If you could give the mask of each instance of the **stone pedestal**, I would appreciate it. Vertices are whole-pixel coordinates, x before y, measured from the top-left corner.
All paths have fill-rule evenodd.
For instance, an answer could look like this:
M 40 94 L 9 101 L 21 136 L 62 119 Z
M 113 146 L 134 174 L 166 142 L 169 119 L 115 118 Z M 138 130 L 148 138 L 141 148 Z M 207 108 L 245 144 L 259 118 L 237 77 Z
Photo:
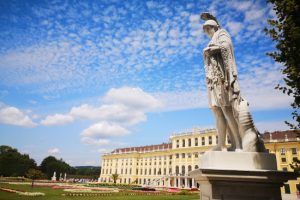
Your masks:
M 277 171 L 276 164 L 276 159 L 274 155 L 265 153 L 247 152 L 206 152 L 200 160 L 200 168 L 191 172 L 190 175 L 200 184 L 201 200 L 281 200 L 281 195 L 280 188 L 286 181 L 297 178 L 296 174 L 289 172 Z

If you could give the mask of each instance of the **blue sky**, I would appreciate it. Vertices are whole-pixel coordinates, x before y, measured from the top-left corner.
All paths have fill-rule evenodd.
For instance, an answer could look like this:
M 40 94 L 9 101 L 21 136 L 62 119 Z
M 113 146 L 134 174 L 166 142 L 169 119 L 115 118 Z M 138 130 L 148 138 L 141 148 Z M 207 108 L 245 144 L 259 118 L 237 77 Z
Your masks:
M 267 19 L 275 16 L 270 6 L 263 1 L 166 1 L 121 1 L 117 0 L 101 1 L 16 1 L 0 1 L 0 144 L 13 146 L 22 152 L 28 153 L 39 162 L 48 155 L 54 155 L 65 160 L 72 165 L 100 165 L 100 154 L 119 147 L 136 146 L 167 142 L 170 135 L 197 127 L 204 128 L 214 127 L 214 119 L 208 107 L 204 74 L 202 51 L 209 40 L 203 33 L 199 16 L 201 12 L 208 11 L 216 15 L 222 27 L 229 31 L 233 40 L 242 94 L 249 102 L 256 125 L 260 131 L 286 130 L 285 121 L 291 118 L 289 105 L 292 99 L 273 89 L 277 84 L 282 82 L 281 67 L 265 54 L 274 49 L 274 44 L 263 32 Z

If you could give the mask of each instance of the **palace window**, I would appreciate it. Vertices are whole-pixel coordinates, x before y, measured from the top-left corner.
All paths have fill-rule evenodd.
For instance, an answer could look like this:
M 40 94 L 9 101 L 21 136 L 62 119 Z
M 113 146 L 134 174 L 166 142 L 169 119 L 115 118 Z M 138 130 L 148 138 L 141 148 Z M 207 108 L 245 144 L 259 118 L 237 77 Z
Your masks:
M 218 144 L 218 136 L 216 136 L 216 144 Z
M 202 137 L 202 146 L 206 145 L 205 144 L 205 137 Z
M 190 164 L 188 167 L 188 172 L 192 171 L 192 166 Z
M 191 147 L 191 138 L 189 138 L 188 141 L 188 146 Z
M 169 174 L 173 173 L 172 172 L 172 168 L 169 168 Z
M 212 143 L 212 136 L 209 136 L 209 145 L 213 144 Z
M 199 168 L 198 165 L 195 165 L 195 169 L 198 169 Z
M 195 138 L 195 146 L 198 146 L 198 138 Z
M 172 155 L 171 156 L 170 154 L 169 159 L 172 159 Z
M 138 175 L 138 169 L 136 169 L 136 175 Z
M 185 153 L 182 153 L 182 158 L 185 158 Z
M 132 169 L 130 169 L 129 173 L 131 176 L 132 170 Z
M 185 139 L 182 139 L 182 147 L 185 147 Z
M 166 168 L 164 168 L 164 175 L 166 175 Z
M 297 162 L 298 158 L 297 157 L 293 157 L 292 160 L 293 162 Z
M 196 153 L 198 152 L 194 153 L 195 158 L 198 158 L 198 153 Z
M 281 160 L 284 164 L 286 162 L 286 158 L 281 158 Z
M 147 169 L 145 169 L 144 172 L 145 172 L 144 175 L 147 175 Z
M 176 157 L 177 158 L 179 158 L 179 154 L 177 152 Z
M 179 140 L 176 140 L 176 147 L 179 148 Z
M 188 153 L 188 158 L 191 158 L 191 153 Z
M 290 149 L 292 150 L 292 153 L 293 155 L 297 154 L 297 149 L 295 148 Z
M 158 171 L 158 175 L 161 175 L 161 169 L 159 167 Z
M 283 167 L 282 169 L 283 171 L 287 171 L 287 167 Z
M 179 173 L 179 166 L 176 166 L 176 175 L 180 174 Z
M 286 152 L 284 148 L 281 148 L 280 151 L 281 155 L 285 155 Z
M 183 176 L 185 173 L 185 167 L 186 166 L 182 165 L 182 172 Z
M 149 175 L 151 175 L 151 167 L 149 170 Z

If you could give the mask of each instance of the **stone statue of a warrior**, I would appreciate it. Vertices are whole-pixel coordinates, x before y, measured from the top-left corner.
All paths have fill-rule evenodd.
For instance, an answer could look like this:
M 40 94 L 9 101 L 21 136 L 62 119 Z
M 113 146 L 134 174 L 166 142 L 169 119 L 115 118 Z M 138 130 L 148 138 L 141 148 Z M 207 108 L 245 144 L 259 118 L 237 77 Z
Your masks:
M 216 147 L 212 149 L 216 151 L 225 150 L 226 146 L 225 141 L 228 133 L 231 143 L 229 150 L 236 151 L 249 151 L 260 152 L 265 151 L 264 145 L 257 130 L 254 125 L 249 110 L 247 101 L 241 97 L 237 70 L 231 37 L 227 31 L 221 28 L 216 18 L 212 15 L 208 13 L 202 13 L 201 18 L 206 21 L 203 25 L 203 29 L 205 33 L 211 39 L 207 46 L 203 51 L 204 55 L 204 61 L 209 104 L 210 107 L 215 116 L 216 124 L 218 135 L 218 143 Z

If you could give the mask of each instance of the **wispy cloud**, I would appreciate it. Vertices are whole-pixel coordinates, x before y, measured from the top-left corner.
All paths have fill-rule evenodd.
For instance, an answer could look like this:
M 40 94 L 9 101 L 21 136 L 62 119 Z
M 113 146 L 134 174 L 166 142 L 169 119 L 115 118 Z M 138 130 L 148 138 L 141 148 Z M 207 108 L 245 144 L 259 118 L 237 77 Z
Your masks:
M 61 153 L 60 149 L 55 147 L 55 148 L 50 149 L 48 150 L 48 154 L 52 155 L 56 155 Z

